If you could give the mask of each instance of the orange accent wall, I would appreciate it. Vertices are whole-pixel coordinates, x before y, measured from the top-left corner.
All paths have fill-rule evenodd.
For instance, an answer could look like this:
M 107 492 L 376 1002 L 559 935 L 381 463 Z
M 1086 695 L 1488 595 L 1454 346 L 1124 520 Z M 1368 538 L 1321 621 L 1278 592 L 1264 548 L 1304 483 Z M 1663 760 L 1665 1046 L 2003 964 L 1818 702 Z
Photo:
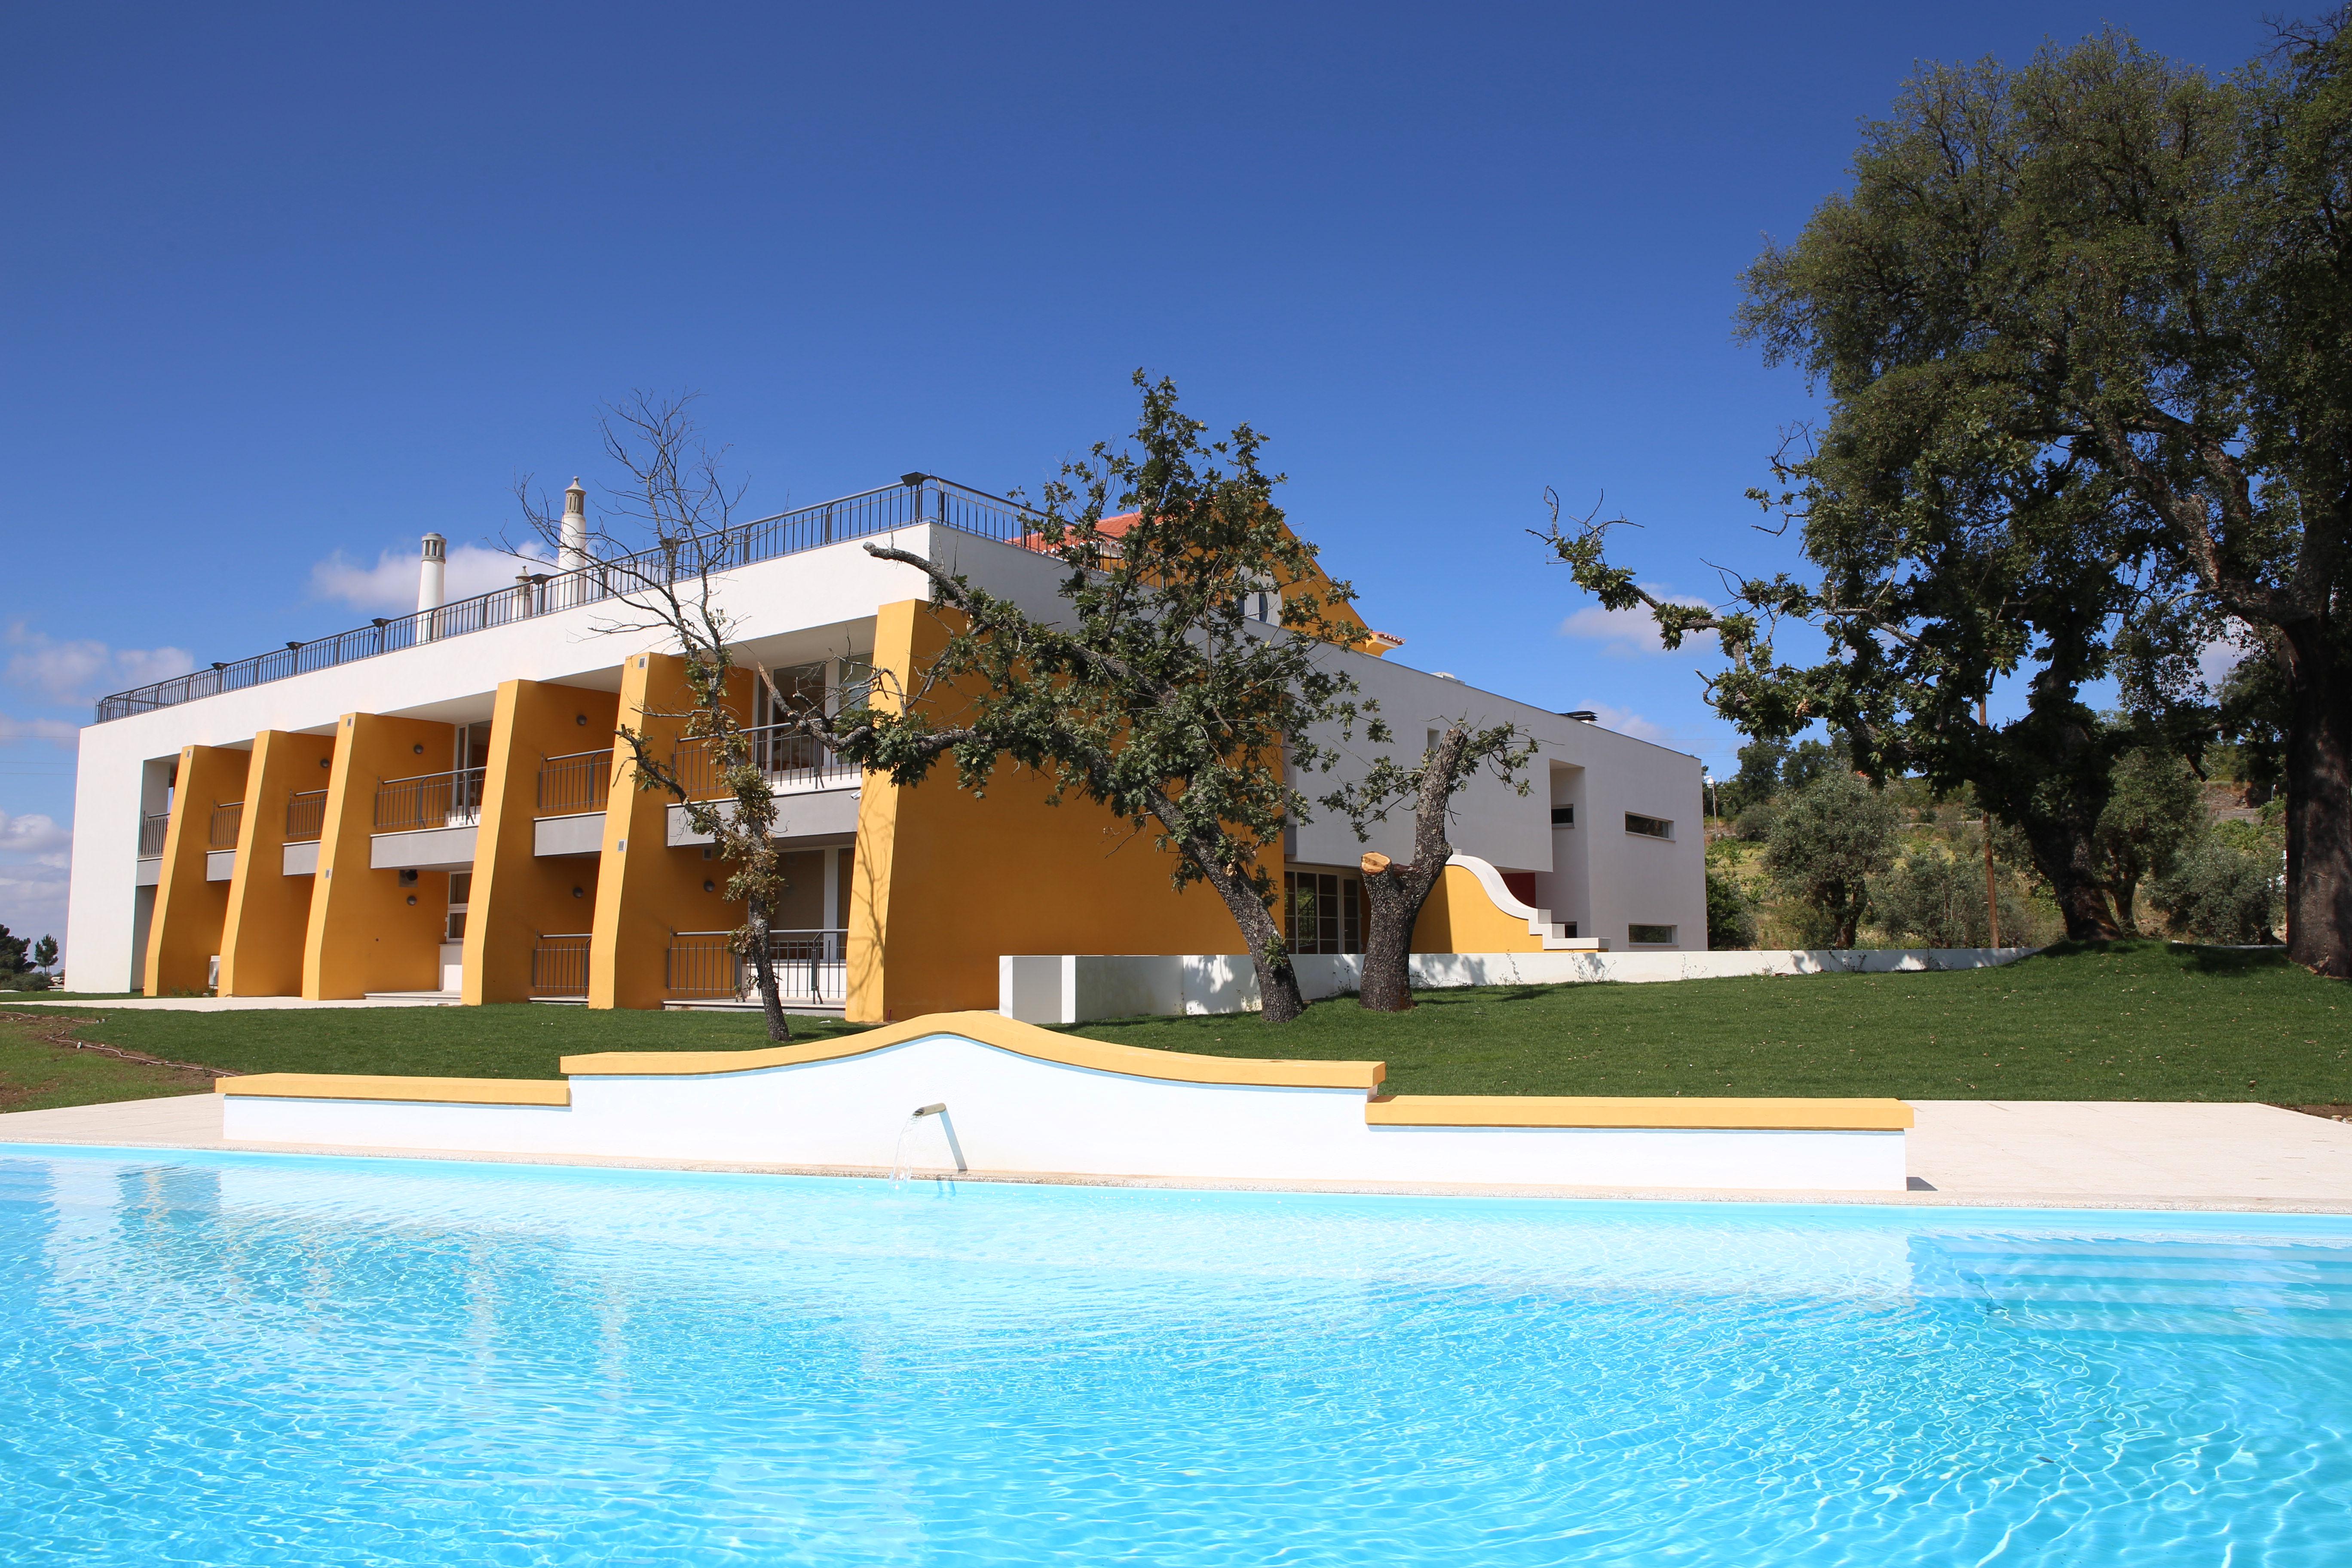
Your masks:
M 1075 797 L 1049 806 L 1045 780 L 1001 765 L 982 798 L 958 788 L 951 764 L 943 762 L 925 784 L 904 788 L 871 773 L 864 781 L 856 855 L 849 866 L 848 1018 L 870 1022 L 907 1019 L 927 1012 L 994 1008 L 1000 953 L 1226 953 L 1242 952 L 1240 931 L 1213 889 L 1196 885 L 1179 895 L 1170 883 L 1175 859 L 1102 808 Z M 882 606 L 877 619 L 875 663 L 906 679 L 944 644 L 948 631 L 929 605 L 910 601 Z
M 668 793 L 640 788 L 626 742 L 616 741 L 616 764 L 607 811 L 591 947 L 589 1006 L 657 1009 L 666 998 L 665 970 L 670 932 L 731 929 L 741 922 L 740 908 L 724 900 L 724 864 L 703 859 L 699 846 L 673 849 L 667 845 Z M 624 663 L 617 721 L 645 735 L 664 753 L 674 743 L 692 700 L 684 682 L 685 661 L 676 655 L 634 655 Z M 748 710 L 752 691 L 750 671 L 732 672 L 730 699 Z M 705 893 L 701 883 L 715 880 L 721 892 Z
M 201 992 L 209 986 L 211 956 L 219 953 L 231 883 L 207 881 L 205 869 L 213 806 L 243 799 L 249 758 L 243 749 L 190 746 L 182 752 L 159 875 L 142 983 L 147 996 Z
M 1415 953 L 1541 952 L 1541 939 L 1528 931 L 1526 918 L 1509 915 L 1496 907 L 1474 873 L 1460 865 L 1447 866 L 1424 903 L 1415 925 L 1411 950 Z
M 335 737 L 265 731 L 255 737 L 244 790 L 246 805 L 221 944 L 220 994 L 225 995 L 299 995 L 303 981 L 303 963 L 314 876 L 289 877 L 283 871 L 288 804 L 293 794 L 327 785 Z
M 370 868 L 375 793 L 380 782 L 446 769 L 453 755 L 455 730 L 449 723 L 351 713 L 339 725 L 304 953 L 303 996 L 311 999 L 348 999 L 380 991 L 437 990 L 440 984 L 439 947 L 446 919 L 447 873 L 421 872 L 413 886 L 401 886 L 397 870 Z
M 531 994 L 532 954 L 541 935 L 589 931 L 595 918 L 600 857 L 539 858 L 535 853 L 538 784 L 542 760 L 614 745 L 619 698 L 612 692 L 511 679 L 498 689 L 484 782 L 484 796 L 464 940 L 464 1000 L 467 1005 L 527 1001 Z

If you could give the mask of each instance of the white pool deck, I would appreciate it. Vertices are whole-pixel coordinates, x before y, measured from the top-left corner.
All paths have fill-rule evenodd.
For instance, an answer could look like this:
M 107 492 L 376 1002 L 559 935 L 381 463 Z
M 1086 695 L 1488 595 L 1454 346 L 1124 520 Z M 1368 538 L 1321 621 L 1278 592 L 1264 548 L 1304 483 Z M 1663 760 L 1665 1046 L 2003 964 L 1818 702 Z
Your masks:
M 2352 1125 L 2258 1104 L 1916 1100 L 1916 1123 L 1908 1139 L 1912 1191 L 1901 1194 L 1584 1187 L 1435 1187 L 1353 1183 L 1231 1182 L 972 1173 L 956 1179 L 1256 1189 L 1477 1193 L 1501 1195 L 1723 1201 L 1874 1203 L 1903 1205 L 2352 1214 Z M 533 1163 L 865 1175 L 877 1172 L 715 1163 L 435 1151 L 346 1150 L 228 1142 L 222 1135 L 222 1099 L 200 1094 L 0 1115 L 0 1142 L 300 1152 Z

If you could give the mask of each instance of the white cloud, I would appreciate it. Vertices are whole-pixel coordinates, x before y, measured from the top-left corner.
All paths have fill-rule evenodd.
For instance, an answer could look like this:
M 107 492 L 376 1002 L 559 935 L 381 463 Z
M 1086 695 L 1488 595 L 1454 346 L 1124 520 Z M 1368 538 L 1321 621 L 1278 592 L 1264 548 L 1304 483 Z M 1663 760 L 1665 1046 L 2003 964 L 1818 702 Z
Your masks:
M 38 813 L 12 816 L 0 810 L 0 924 L 6 924 L 14 934 L 30 939 L 54 933 L 62 943 L 66 924 L 67 897 L 70 858 L 70 829 Z
M 10 626 L 5 640 L 14 650 L 5 668 L 8 680 L 59 705 L 85 703 L 99 696 L 184 674 L 194 668 L 194 656 L 185 649 L 166 647 L 149 649 L 116 648 L 94 639 L 55 640 L 18 621 Z
M 1601 727 L 1638 739 L 1660 744 L 1675 744 L 1675 738 L 1668 729 L 1630 710 L 1601 703 L 1590 704 L 1590 710 L 1596 714 L 1596 721 Z
M 2207 643 L 2199 652 L 2199 676 L 2210 692 L 2218 692 L 2223 681 L 2236 666 L 2258 649 L 2259 645 L 2250 641 L 2241 642 L 2232 636 Z
M 1630 658 L 1665 652 L 1652 612 L 1645 605 L 1622 610 L 1609 610 L 1594 605 L 1576 611 L 1559 625 L 1559 635 L 1603 642 L 1603 655 L 1617 658 Z M 1705 608 L 1706 600 L 1666 594 L 1664 584 L 1643 584 L 1643 589 L 1669 603 Z M 1692 632 L 1685 639 L 1685 647 L 1701 639 L 1713 639 L 1713 632 Z
M 79 731 L 75 725 L 68 721 L 45 719 L 20 719 L 0 712 L 0 743 L 26 740 L 45 740 L 69 746 L 75 744 Z
M 336 601 L 372 614 L 404 615 L 414 613 L 417 603 L 419 556 L 386 549 L 373 566 L 352 561 L 339 551 L 311 567 L 310 592 L 313 599 Z M 454 602 L 512 585 L 517 575 L 552 564 L 552 553 L 534 540 L 521 547 L 529 563 L 501 550 L 462 542 L 448 549 L 445 597 Z
M 60 825 L 44 814 L 12 815 L 0 810 L 0 854 L 36 856 L 43 863 L 63 868 L 68 864 L 72 837 L 70 828 Z

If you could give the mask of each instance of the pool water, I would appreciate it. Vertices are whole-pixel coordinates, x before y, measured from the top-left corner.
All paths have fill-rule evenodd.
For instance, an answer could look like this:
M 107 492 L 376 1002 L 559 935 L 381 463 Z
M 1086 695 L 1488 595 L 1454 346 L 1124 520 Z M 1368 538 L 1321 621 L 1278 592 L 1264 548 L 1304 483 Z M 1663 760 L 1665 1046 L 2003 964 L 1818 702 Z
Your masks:
M 19 1149 L 0 1154 L 0 1563 L 94 1564 L 2345 1564 L 2352 1554 L 2352 1221 L 2333 1218 L 1337 1196 L 856 1181 L 279 1156 Z

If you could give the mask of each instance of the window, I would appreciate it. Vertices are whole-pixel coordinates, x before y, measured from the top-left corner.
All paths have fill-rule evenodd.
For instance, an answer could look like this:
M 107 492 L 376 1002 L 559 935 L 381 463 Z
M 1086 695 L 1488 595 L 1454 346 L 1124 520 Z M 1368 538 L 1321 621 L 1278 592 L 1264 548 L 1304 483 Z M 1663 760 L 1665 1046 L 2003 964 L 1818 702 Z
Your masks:
M 1361 898 L 1359 878 L 1329 873 L 1286 872 L 1284 910 L 1286 940 L 1294 953 L 1351 953 L 1361 952 Z
M 1574 806 L 1570 805 L 1552 805 L 1550 812 L 1551 824 L 1555 826 L 1574 826 Z
M 1628 926 L 1628 941 L 1630 945 L 1673 945 L 1675 942 L 1676 926 L 1671 925 L 1654 925 L 1633 924 Z
M 1663 839 L 1672 839 L 1672 821 L 1628 812 L 1625 816 L 1625 828 L 1628 833 Z
M 461 872 L 451 874 L 448 879 L 448 905 L 445 941 L 453 942 L 464 941 L 470 894 L 471 873 Z
M 1579 936 L 1578 922 L 1574 921 L 1563 922 L 1562 934 L 1567 939 L 1575 939 Z

